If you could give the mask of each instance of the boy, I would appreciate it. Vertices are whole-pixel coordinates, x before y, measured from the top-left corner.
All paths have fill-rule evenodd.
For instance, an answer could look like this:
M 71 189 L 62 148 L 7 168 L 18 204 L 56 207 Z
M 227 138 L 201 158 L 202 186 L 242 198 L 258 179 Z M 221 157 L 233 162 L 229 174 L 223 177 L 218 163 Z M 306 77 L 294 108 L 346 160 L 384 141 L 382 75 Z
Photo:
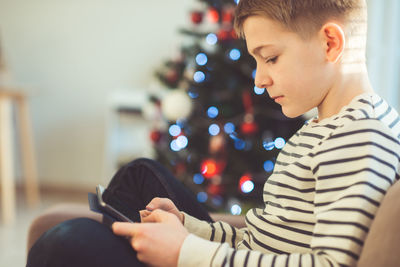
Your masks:
M 373 93 L 368 78 L 365 62 L 366 30 L 366 5 L 364 1 L 351 0 L 345 1 L 334 0 L 292 1 L 241 0 L 237 8 L 235 26 L 240 35 L 246 39 L 248 50 L 257 62 L 256 87 L 267 88 L 270 97 L 282 106 L 283 113 L 289 117 L 296 117 L 315 107 L 318 107 L 318 118 L 309 122 L 291 139 L 278 157 L 274 172 L 265 185 L 264 194 L 265 208 L 250 210 L 246 216 L 247 229 L 235 229 L 224 223 L 207 224 L 184 214 L 184 226 L 191 232 L 203 238 L 192 235 L 185 237 L 179 256 L 179 266 L 247 266 L 355 266 L 371 222 L 385 192 L 398 177 L 398 170 L 400 150 L 398 138 L 400 131 L 399 116 L 383 100 Z M 114 232 L 121 234 L 127 234 L 121 225 L 114 225 Z M 203 240 L 225 241 L 224 245 Z
M 371 222 L 386 191 L 399 178 L 400 130 L 400 119 L 396 111 L 372 91 L 368 78 L 365 62 L 366 30 L 366 5 L 364 0 L 241 0 L 236 10 L 235 25 L 237 32 L 246 39 L 248 50 L 257 62 L 256 87 L 267 88 L 270 97 L 282 106 L 283 113 L 289 117 L 296 117 L 315 107 L 318 109 L 318 117 L 306 123 L 288 142 L 277 159 L 274 171 L 265 184 L 264 191 L 265 206 L 261 209 L 252 209 L 246 215 L 246 227 L 238 230 L 223 222 L 211 223 L 197 219 L 186 212 L 181 212 L 170 199 L 154 198 L 141 213 L 142 224 L 114 223 L 112 229 L 115 234 L 131 237 L 130 244 L 137 253 L 137 259 L 152 266 L 355 266 L 358 259 Z M 111 182 L 108 193 L 110 201 L 123 187 L 123 179 L 117 177 Z

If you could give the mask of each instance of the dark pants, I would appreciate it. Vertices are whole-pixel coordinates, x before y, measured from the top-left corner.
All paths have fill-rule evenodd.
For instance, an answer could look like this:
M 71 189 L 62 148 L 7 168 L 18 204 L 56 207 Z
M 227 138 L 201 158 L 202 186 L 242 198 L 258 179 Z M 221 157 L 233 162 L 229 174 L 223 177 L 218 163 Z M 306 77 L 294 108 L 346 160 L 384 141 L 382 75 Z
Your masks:
M 44 233 L 29 251 L 27 265 L 29 267 L 72 266 L 76 267 L 91 266 L 101 267 L 112 266 L 118 267 L 131 266 L 145 266 L 137 260 L 135 252 L 125 238 L 114 235 L 109 227 L 96 221 L 86 218 L 80 218 L 61 223 Z M 138 211 L 143 209 L 155 197 L 168 197 L 174 202 L 178 209 L 203 220 L 212 221 L 208 213 L 196 200 L 193 194 L 184 187 L 173 175 L 157 162 L 147 159 L 137 159 L 123 167 L 116 173 L 103 195 L 106 202 L 110 204 L 130 218 L 135 220 Z

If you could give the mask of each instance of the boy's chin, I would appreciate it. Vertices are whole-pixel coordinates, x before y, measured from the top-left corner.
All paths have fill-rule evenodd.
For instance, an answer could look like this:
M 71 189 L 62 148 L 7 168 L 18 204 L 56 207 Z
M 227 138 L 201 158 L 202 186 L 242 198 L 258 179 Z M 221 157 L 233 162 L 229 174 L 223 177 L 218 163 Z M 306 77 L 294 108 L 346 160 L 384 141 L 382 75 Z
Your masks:
M 295 118 L 300 116 L 304 114 L 304 112 L 300 112 L 295 110 L 289 109 L 282 106 L 282 112 L 286 117 L 291 118 Z

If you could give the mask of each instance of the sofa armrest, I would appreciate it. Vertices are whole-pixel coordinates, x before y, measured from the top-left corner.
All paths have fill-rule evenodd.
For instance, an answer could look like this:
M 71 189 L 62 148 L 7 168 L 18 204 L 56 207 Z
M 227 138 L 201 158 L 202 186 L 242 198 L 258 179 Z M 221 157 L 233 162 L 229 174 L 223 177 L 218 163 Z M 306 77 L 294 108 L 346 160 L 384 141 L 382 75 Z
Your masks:
M 94 212 L 90 211 L 88 205 L 82 204 L 64 203 L 53 206 L 46 210 L 32 221 L 28 231 L 27 246 L 27 250 L 28 252 L 38 238 L 45 232 L 49 229 L 62 222 L 68 220 L 81 217 L 85 217 L 90 218 L 102 222 L 102 215 Z

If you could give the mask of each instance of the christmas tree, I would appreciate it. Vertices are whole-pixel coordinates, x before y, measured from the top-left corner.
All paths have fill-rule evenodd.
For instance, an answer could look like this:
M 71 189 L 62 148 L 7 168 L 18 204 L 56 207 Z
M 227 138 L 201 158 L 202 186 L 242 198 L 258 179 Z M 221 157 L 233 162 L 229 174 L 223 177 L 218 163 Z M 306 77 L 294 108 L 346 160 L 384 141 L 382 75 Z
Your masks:
M 186 40 L 182 46 L 179 56 L 169 60 L 157 71 L 156 75 L 169 92 L 164 98 L 152 97 L 152 101 L 160 112 L 159 119 L 150 135 L 154 145 L 156 159 L 171 169 L 176 176 L 197 195 L 199 201 L 205 203 L 209 210 L 229 211 L 236 215 L 250 208 L 261 204 L 264 183 L 273 170 L 277 155 L 286 142 L 304 122 L 301 118 L 289 119 L 282 114 L 281 108 L 270 99 L 265 89 L 253 86 L 256 69 L 256 63 L 247 52 L 245 41 L 238 38 L 233 28 L 234 10 L 238 1 L 230 0 L 202 0 L 190 13 L 190 26 L 181 30 Z

